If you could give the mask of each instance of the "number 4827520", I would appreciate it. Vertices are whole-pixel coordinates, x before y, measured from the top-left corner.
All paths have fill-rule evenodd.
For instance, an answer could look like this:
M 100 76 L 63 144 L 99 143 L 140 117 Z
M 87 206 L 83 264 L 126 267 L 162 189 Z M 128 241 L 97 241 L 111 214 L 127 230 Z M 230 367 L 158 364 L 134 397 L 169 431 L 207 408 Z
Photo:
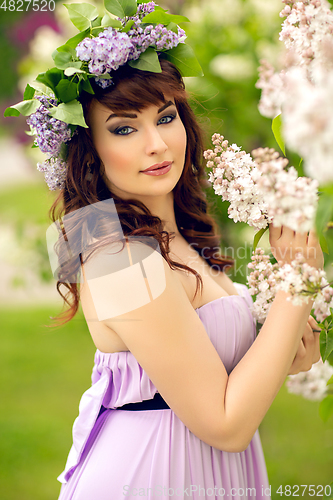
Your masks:
M 33 11 L 55 11 L 55 0 L 3 0 L 0 5 L 0 9 L 7 11 L 28 11 L 29 9 Z
M 284 486 L 280 485 L 276 492 L 278 494 L 282 496 L 290 496 L 295 497 L 302 496 L 307 498 L 310 497 L 323 497 L 327 498 L 331 496 L 332 492 L 332 485 L 316 485 L 318 486 L 312 485 L 286 485 Z

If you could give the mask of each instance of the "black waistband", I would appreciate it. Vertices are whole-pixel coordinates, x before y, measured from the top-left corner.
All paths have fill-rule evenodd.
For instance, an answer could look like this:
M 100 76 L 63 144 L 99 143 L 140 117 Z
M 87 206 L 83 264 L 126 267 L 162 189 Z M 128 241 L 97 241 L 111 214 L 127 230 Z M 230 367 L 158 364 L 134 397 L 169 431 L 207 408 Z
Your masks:
M 170 408 L 162 397 L 159 393 L 156 393 L 153 399 L 145 400 L 141 402 L 133 403 L 129 403 L 115 409 L 118 410 L 125 410 L 132 411 L 149 410 L 170 409 Z

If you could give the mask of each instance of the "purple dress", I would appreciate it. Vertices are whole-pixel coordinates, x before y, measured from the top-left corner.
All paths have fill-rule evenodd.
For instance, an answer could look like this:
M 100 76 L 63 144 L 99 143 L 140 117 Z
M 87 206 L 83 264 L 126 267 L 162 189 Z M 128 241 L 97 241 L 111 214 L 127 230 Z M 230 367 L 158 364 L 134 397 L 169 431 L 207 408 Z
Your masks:
M 64 472 L 57 479 L 63 483 L 59 500 L 118 500 L 135 496 L 147 499 L 191 498 L 195 500 L 228 499 L 238 500 L 253 499 L 270 499 L 267 473 L 259 435 L 257 430 L 248 448 L 244 451 L 234 453 L 221 451 L 203 442 L 189 430 L 171 409 L 134 411 L 112 410 L 128 403 L 152 399 L 158 391 L 130 351 L 105 354 L 97 350 L 92 376 L 92 386 L 83 394 L 79 408 L 79 415 L 73 425 L 73 443 Z M 195 310 L 229 374 L 255 340 L 255 323 L 249 309 L 252 301 L 246 286 L 235 283 L 239 295 L 221 297 Z M 98 417 L 102 405 L 109 409 Z

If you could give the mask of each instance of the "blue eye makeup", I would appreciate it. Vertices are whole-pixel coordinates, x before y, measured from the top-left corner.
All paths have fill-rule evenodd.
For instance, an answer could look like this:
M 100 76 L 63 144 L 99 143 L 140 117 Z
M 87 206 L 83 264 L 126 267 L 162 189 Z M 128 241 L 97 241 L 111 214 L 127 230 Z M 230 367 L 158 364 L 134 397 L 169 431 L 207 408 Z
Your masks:
M 125 136 L 129 135 L 135 131 L 135 128 L 127 125 L 125 126 L 120 126 L 114 129 L 115 130 L 110 130 L 110 132 L 116 135 L 120 135 Z M 159 125 L 163 125 L 171 123 L 176 117 L 178 113 L 173 113 L 161 117 L 158 121 L 157 124 Z
M 166 124 L 172 122 L 176 117 L 175 113 L 170 115 L 167 115 L 160 118 L 158 122 L 160 124 Z

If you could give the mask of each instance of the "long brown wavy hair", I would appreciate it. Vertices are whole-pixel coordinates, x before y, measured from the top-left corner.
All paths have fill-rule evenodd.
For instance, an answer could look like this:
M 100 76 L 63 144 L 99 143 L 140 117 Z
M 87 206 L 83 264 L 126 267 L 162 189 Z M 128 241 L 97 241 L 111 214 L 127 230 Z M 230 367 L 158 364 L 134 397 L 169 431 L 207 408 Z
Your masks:
M 233 261 L 220 254 L 220 236 L 216 222 L 208 213 L 209 206 L 204 189 L 209 186 L 206 176 L 203 158 L 203 133 L 188 102 L 188 97 L 182 77 L 177 68 L 170 62 L 160 58 L 162 73 L 155 73 L 136 70 L 126 65 L 118 69 L 113 76 L 114 85 L 104 90 L 100 86 L 94 85 L 94 95 L 84 92 L 81 101 L 86 119 L 89 126 L 89 110 L 94 99 L 114 112 L 133 109 L 139 112 L 150 105 L 159 105 L 165 101 L 165 96 L 173 96 L 179 115 L 187 132 L 187 144 L 184 168 L 181 176 L 174 190 L 174 206 L 176 222 L 181 234 L 210 265 L 217 269 L 222 270 L 232 265 Z M 103 179 L 103 167 L 94 146 L 89 129 L 78 127 L 77 132 L 69 143 L 67 176 L 65 186 L 50 209 L 50 217 L 55 221 L 88 205 L 113 198 L 124 236 L 149 236 L 156 239 L 160 247 L 162 255 L 172 270 L 178 268 L 190 272 L 196 276 L 197 283 L 195 295 L 203 285 L 201 276 L 194 270 L 187 266 L 174 261 L 169 256 L 170 249 L 169 244 L 175 235 L 164 230 L 161 219 L 153 215 L 143 203 L 135 199 L 122 199 L 110 192 Z M 64 264 L 58 274 L 57 289 L 69 308 L 56 317 L 57 325 L 66 323 L 75 316 L 79 307 L 80 293 L 76 277 L 80 271 L 80 261 L 75 259 Z M 101 244 L 107 244 L 107 234 L 95 230 L 95 235 Z M 82 225 L 72 224 L 72 231 L 83 231 Z M 68 291 L 64 295 L 60 289 L 62 284 Z

